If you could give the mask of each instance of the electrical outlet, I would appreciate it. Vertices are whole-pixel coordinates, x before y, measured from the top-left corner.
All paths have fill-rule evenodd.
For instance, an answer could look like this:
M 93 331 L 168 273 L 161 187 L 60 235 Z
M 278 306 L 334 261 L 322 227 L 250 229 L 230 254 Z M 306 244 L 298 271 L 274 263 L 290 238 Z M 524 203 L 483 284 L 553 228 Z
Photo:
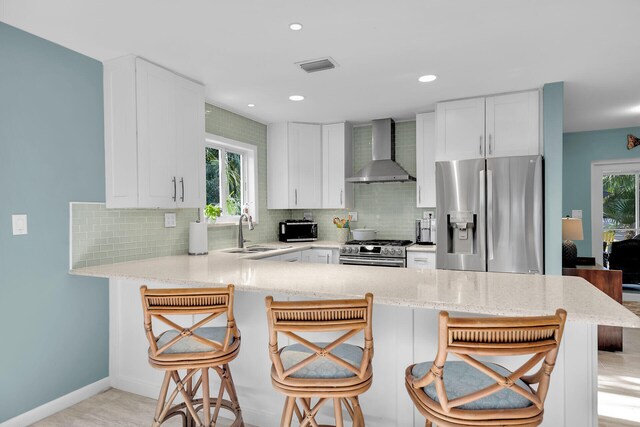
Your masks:
M 573 218 L 577 218 L 582 219 L 583 215 L 583 211 L 581 210 L 572 210 L 572 216 Z
M 304 212 L 303 217 L 303 219 L 308 220 L 313 220 L 313 213 L 311 212 Z
M 435 212 L 432 210 L 424 210 L 423 213 L 423 219 L 429 219 L 429 215 L 431 214 L 431 218 L 434 219 L 435 219 Z
M 165 228 L 172 228 L 176 227 L 176 213 L 174 212 L 168 212 L 166 213 L 165 214 Z
M 13 235 L 24 235 L 28 234 L 27 225 L 27 214 L 21 214 L 19 215 L 12 215 L 12 225 Z
M 351 216 L 351 221 L 357 222 L 358 220 L 358 213 L 356 212 L 348 212 L 349 216 Z

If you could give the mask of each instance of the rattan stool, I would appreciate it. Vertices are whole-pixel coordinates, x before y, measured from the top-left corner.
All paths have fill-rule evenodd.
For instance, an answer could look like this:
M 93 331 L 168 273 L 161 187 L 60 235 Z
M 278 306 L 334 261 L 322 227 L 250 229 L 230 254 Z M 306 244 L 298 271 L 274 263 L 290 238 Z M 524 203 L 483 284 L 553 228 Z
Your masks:
M 286 396 L 280 427 L 290 427 L 294 412 L 302 426 L 317 426 L 316 417 L 320 408 L 328 401 L 333 401 L 336 427 L 343 427 L 343 404 L 351 418 L 355 427 L 362 427 L 366 424 L 357 397 L 370 388 L 372 380 L 371 360 L 373 356 L 373 343 L 371 318 L 373 295 L 368 293 L 364 299 L 290 302 L 275 302 L 271 296 L 266 298 L 266 303 L 269 331 L 269 351 L 272 362 L 271 378 L 273 387 Z M 330 343 L 311 342 L 299 335 L 300 333 L 334 332 L 341 335 Z M 363 330 L 364 342 L 362 347 L 344 343 L 356 335 Z M 298 343 L 281 348 L 278 348 L 278 333 Z
M 214 426 L 222 409 L 229 412 L 235 417 L 231 427 L 244 426 L 237 395 L 228 364 L 238 355 L 241 341 L 239 331 L 236 326 L 233 314 L 234 286 L 230 285 L 224 288 L 149 289 L 145 286 L 141 287 L 145 331 L 150 345 L 148 352 L 149 362 L 152 367 L 165 371 L 152 427 L 157 427 L 172 416 L 182 416 L 184 427 L 201 426 Z M 210 369 L 216 372 L 221 382 L 217 397 L 210 397 L 209 378 Z M 153 331 L 153 318 L 172 328 L 156 336 Z M 203 327 L 208 323 L 226 313 L 226 326 L 214 327 Z M 181 317 L 187 317 L 189 326 L 184 327 L 177 323 Z M 176 384 L 174 389 L 168 397 L 170 382 Z M 179 394 L 183 401 L 173 404 Z M 202 392 L 202 398 L 196 398 L 198 391 Z M 229 399 L 223 399 L 225 390 Z M 197 414 L 202 411 L 202 418 Z
M 440 427 L 483 426 L 506 426 L 533 427 L 542 423 L 545 399 L 562 337 L 567 313 L 559 308 L 554 316 L 534 317 L 472 318 L 450 318 L 447 312 L 441 312 L 439 322 L 439 344 L 435 361 L 422 363 L 410 366 L 406 369 L 406 387 L 410 396 L 420 413 L 426 417 L 426 427 L 434 423 Z M 530 355 L 529 359 L 513 372 L 497 364 L 480 361 L 471 356 L 517 356 Z M 453 354 L 462 361 L 446 361 L 449 353 Z M 540 364 L 533 375 L 527 374 Z

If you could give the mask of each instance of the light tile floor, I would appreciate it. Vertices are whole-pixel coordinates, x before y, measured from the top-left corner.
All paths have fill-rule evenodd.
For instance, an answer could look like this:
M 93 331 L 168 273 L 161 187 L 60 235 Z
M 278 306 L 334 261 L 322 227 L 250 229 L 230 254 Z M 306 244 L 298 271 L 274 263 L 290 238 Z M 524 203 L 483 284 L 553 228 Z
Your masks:
M 624 329 L 623 352 L 599 352 L 599 359 L 598 404 L 599 422 L 600 427 L 625 426 L 640 426 L 640 329 Z
M 640 329 L 624 329 L 624 352 L 617 353 L 599 352 L 599 374 L 598 395 L 599 427 L 640 426 Z M 34 424 L 35 427 L 99 427 L 116 426 L 128 427 L 149 426 L 155 410 L 155 400 L 117 390 L 111 389 Z M 181 426 L 181 419 L 175 418 L 162 425 L 168 427 Z M 221 422 L 219 427 L 227 427 L 228 423 Z

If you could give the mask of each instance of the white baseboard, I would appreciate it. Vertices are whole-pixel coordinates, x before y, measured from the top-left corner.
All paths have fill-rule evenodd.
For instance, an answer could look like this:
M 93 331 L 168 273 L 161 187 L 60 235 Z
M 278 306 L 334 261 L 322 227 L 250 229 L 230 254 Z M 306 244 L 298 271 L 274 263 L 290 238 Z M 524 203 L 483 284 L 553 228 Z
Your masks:
M 107 377 L 72 392 L 15 417 L 8 420 L 0 424 L 0 427 L 22 427 L 30 425 L 84 400 L 100 393 L 110 388 L 110 379 Z

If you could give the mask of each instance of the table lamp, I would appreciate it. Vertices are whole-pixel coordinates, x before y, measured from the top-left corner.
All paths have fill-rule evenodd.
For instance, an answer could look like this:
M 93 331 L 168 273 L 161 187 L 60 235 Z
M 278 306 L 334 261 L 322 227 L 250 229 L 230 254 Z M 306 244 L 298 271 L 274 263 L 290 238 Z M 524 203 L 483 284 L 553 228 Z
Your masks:
M 563 241 L 562 248 L 562 264 L 564 268 L 576 268 L 577 252 L 576 244 L 572 241 L 579 240 L 583 240 L 583 235 L 582 220 L 579 218 L 573 218 L 567 217 L 562 219 L 562 237 Z

